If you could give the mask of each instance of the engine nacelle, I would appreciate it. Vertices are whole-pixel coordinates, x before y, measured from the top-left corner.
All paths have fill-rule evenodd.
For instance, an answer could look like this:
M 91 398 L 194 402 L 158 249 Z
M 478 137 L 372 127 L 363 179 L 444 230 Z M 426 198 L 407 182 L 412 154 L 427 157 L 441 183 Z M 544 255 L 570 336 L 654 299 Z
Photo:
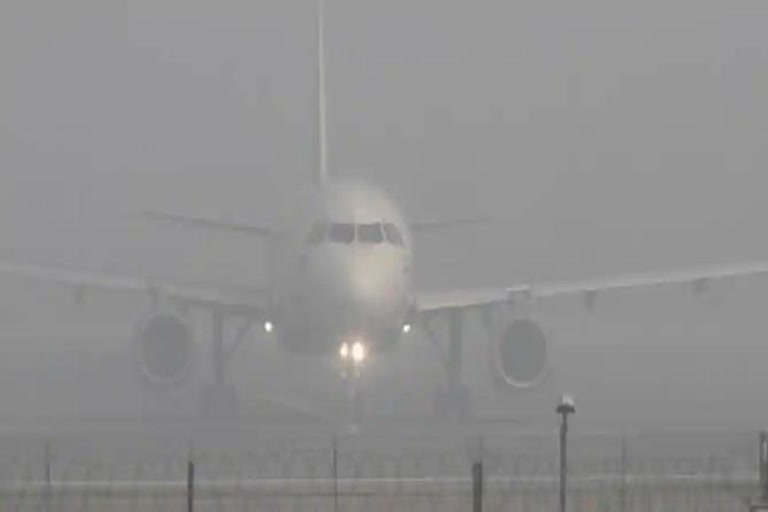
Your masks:
M 178 385 L 184 382 L 193 371 L 196 357 L 196 346 L 190 326 L 180 317 L 171 313 L 155 313 L 147 317 L 138 323 L 135 335 L 135 360 L 140 376 L 150 385 L 161 387 L 168 387 Z
M 544 332 L 538 323 L 531 319 L 525 318 L 513 320 L 504 327 L 496 345 L 496 351 L 492 354 L 497 380 L 504 384 L 516 388 L 530 388 L 538 384 L 544 377 L 547 364 L 547 340 Z

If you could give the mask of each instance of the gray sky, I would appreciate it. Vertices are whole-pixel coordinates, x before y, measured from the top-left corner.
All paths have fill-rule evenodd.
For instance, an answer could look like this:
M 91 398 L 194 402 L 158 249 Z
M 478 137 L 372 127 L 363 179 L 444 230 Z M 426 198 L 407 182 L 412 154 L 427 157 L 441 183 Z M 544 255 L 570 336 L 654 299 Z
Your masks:
M 504 223 L 425 240 L 420 260 L 423 281 L 432 285 L 506 284 L 526 276 L 567 277 L 768 257 L 765 229 L 768 150 L 768 4 L 761 1 L 729 2 L 704 0 L 627 2 L 401 0 L 377 1 L 327 0 L 331 163 L 333 172 L 371 177 L 391 191 L 415 217 L 430 219 L 488 213 Z M 252 269 L 259 243 L 229 236 L 155 228 L 128 215 L 129 211 L 151 208 L 248 221 L 271 220 L 285 194 L 308 177 L 311 166 L 314 101 L 313 0 L 134 0 L 130 2 L 4 0 L 0 6 L 0 221 L 2 255 L 44 262 L 179 276 L 193 275 L 233 281 Z

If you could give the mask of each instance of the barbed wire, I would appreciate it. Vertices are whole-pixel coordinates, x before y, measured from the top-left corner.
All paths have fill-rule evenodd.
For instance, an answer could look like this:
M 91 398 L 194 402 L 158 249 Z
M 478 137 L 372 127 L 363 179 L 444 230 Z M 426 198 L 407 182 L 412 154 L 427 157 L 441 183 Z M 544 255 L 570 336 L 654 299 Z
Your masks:
M 332 490 L 336 487 L 343 510 L 470 510 L 470 465 L 476 458 L 481 458 L 485 467 L 486 511 L 536 511 L 557 509 L 557 451 L 551 446 L 519 450 L 505 447 L 504 439 L 484 439 L 481 451 L 461 445 L 419 448 L 419 440 L 409 439 L 403 445 L 387 442 L 387 447 L 366 447 L 354 442 L 344 443 L 319 442 L 310 448 L 283 443 L 266 443 L 236 452 L 196 446 L 193 457 L 197 472 L 197 510 L 333 510 Z M 757 495 L 758 477 L 755 436 L 752 441 L 723 446 L 712 444 L 710 453 L 703 452 L 684 456 L 664 456 L 647 448 L 653 445 L 653 438 L 609 440 L 610 449 L 594 450 L 576 438 L 569 468 L 570 475 L 569 501 L 574 511 L 633 511 L 637 510 L 714 511 L 745 510 L 745 501 Z M 188 451 L 174 450 L 129 454 L 73 453 L 66 444 L 52 443 L 45 456 L 25 458 L 23 450 L 10 457 L 0 456 L 0 510 L 86 511 L 183 509 Z M 336 485 L 333 485 L 332 446 L 337 446 Z

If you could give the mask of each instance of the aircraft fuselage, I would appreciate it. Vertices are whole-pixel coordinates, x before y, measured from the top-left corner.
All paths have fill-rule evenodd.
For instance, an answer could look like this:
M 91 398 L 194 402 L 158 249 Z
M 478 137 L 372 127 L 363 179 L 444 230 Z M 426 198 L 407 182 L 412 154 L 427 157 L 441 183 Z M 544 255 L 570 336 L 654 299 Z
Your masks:
M 401 336 L 411 305 L 412 241 L 408 227 L 397 205 L 381 190 L 365 182 L 352 180 L 331 182 L 300 195 L 293 210 L 286 214 L 284 237 L 275 247 L 270 257 L 276 329 L 281 341 L 291 351 L 319 354 L 337 353 L 344 344 L 363 344 L 366 351 L 385 351 L 393 347 Z

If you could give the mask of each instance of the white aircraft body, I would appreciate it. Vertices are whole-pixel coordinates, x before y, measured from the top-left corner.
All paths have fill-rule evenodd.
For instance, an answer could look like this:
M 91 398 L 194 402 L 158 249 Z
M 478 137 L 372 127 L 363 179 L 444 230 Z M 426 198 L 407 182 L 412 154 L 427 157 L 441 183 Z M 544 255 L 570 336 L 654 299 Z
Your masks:
M 464 347 L 463 320 L 467 314 L 478 313 L 487 329 L 493 352 L 489 369 L 496 384 L 507 389 L 535 387 L 547 373 L 547 336 L 530 313 L 531 305 L 558 296 L 576 296 L 591 310 L 604 292 L 676 284 L 690 284 L 694 291 L 703 291 L 712 281 L 768 273 L 768 263 L 735 265 L 655 274 L 630 275 L 587 282 L 514 285 L 492 289 L 422 293 L 413 288 L 413 238 L 425 230 L 449 227 L 466 221 L 409 223 L 393 200 L 375 186 L 358 180 L 332 180 L 327 169 L 322 3 L 318 3 L 318 163 L 311 187 L 290 204 L 282 226 L 251 226 L 169 214 L 150 214 L 156 218 L 195 226 L 238 232 L 263 238 L 267 249 L 270 283 L 249 293 L 236 293 L 227 288 L 186 286 L 13 263 L 0 263 L 0 273 L 69 285 L 78 299 L 102 289 L 150 295 L 157 307 L 137 324 L 135 355 L 139 372 L 149 386 L 160 389 L 180 385 L 196 377 L 192 362 L 196 347 L 185 312 L 195 308 L 212 314 L 211 361 L 214 382 L 205 388 L 200 403 L 203 411 L 233 412 L 237 404 L 235 387 L 229 383 L 228 368 L 250 326 L 259 326 L 278 339 L 287 352 L 338 359 L 351 387 L 370 361 L 387 352 L 396 357 L 400 339 L 417 328 L 431 340 L 444 369 L 444 382 L 435 395 L 435 408 L 439 414 L 466 415 L 471 413 L 470 393 L 462 377 Z M 226 325 L 232 322 L 244 326 L 233 344 L 224 343 Z
M 295 350 L 320 353 L 335 352 L 346 342 L 351 346 L 358 343 L 373 351 L 393 349 L 407 318 L 412 302 L 410 282 L 412 263 L 412 247 L 409 229 L 395 204 L 381 191 L 366 183 L 350 181 L 327 184 L 299 204 L 290 223 L 291 228 L 272 262 L 272 275 L 276 277 L 274 285 L 275 317 L 277 325 L 283 326 L 284 343 Z

